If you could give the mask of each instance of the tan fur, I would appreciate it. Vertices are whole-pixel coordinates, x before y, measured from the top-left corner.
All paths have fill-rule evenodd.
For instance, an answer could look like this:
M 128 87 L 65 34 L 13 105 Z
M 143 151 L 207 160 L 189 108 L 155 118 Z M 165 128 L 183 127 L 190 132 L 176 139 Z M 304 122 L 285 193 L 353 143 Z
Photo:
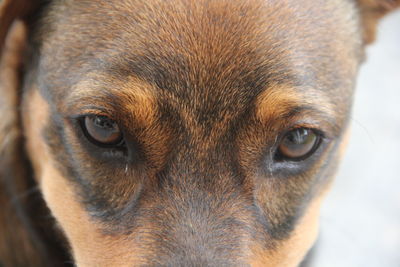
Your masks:
M 269 121 L 273 118 L 277 118 L 292 108 L 307 106 L 314 107 L 318 110 L 324 113 L 325 116 L 335 117 L 334 106 L 329 100 L 328 96 L 319 90 L 308 88 L 308 95 L 306 96 L 293 89 L 289 86 L 282 87 L 280 86 L 276 86 L 271 90 L 266 90 L 258 97 L 256 105 L 258 118 L 264 123 Z M 322 101 L 325 105 L 319 105 Z
M 23 113 L 23 121 L 24 135 L 26 136 L 27 140 L 26 146 L 27 152 L 31 158 L 35 159 L 40 157 L 43 162 L 49 162 L 49 158 L 50 156 L 48 151 L 45 147 L 43 143 L 43 129 L 46 124 L 48 120 L 48 112 L 47 103 L 43 100 L 38 91 L 33 89 L 26 95 L 25 99 L 25 103 Z M 43 174 L 43 165 L 42 161 L 33 160 L 32 163 L 35 174 L 35 178 L 40 179 Z M 38 180 L 39 184 L 42 181 Z
M 49 113 L 47 104 L 36 90 L 32 93 L 26 106 L 26 119 L 24 123 L 25 132 L 29 137 L 27 147 L 34 166 L 36 175 L 45 198 L 54 215 L 70 241 L 72 252 L 79 266 L 85 267 L 96 266 L 133 266 L 127 263 L 136 262 L 134 254 L 127 255 L 126 251 L 133 248 L 131 242 L 118 238 L 111 238 L 101 233 L 102 229 L 97 223 L 91 220 L 84 209 L 77 201 L 78 197 L 72 186 L 54 167 L 56 165 L 45 144 L 41 132 L 48 119 Z M 120 243 L 128 243 L 123 247 Z M 31 112 L 33 108 L 36 112 Z
M 125 81 L 119 81 L 114 79 L 109 83 L 113 85 L 107 93 L 112 94 L 121 104 L 127 112 L 132 113 L 132 117 L 139 123 L 141 127 L 144 127 L 154 120 L 157 112 L 155 90 L 148 84 L 144 81 L 140 80 L 132 76 Z M 99 95 L 99 91 L 96 85 L 96 79 L 100 79 L 103 77 L 97 74 L 87 75 L 92 78 L 88 81 L 86 80 L 77 84 L 73 90 L 74 92 L 67 100 L 67 104 L 69 109 L 68 112 L 85 112 L 92 111 L 85 108 L 88 105 L 93 105 L 93 100 L 101 98 L 103 96 Z M 109 100 L 104 97 L 104 101 L 98 104 L 102 106 L 109 106 Z M 112 110 L 113 106 L 108 108 Z
M 60 175 L 58 171 L 51 166 L 51 161 L 44 166 L 44 171 L 41 178 L 44 197 L 52 210 L 53 214 L 60 223 L 60 227 L 64 230 L 71 245 L 72 253 L 77 265 L 82 267 L 101 266 L 137 266 L 142 262 L 136 255 L 142 253 L 136 249 L 134 243 L 128 239 L 124 239 L 121 237 L 111 237 L 101 233 L 102 227 L 88 217 L 87 212 L 76 202 L 77 194 L 72 190 L 72 185 L 66 182 L 65 178 Z
M 318 234 L 320 206 L 325 194 L 323 194 L 310 203 L 305 214 L 298 224 L 295 230 L 288 239 L 280 243 L 275 251 L 271 253 L 262 248 L 256 246 L 252 248 L 254 257 L 251 258 L 250 263 L 252 267 L 294 267 L 298 265 L 304 257 L 307 252 L 312 246 Z

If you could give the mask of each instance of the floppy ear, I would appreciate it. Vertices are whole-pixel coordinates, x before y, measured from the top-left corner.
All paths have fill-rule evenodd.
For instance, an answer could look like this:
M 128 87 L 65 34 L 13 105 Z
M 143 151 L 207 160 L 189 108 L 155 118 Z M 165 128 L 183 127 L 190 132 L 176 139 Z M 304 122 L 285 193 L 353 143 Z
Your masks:
M 60 253 L 54 252 L 54 246 L 48 233 L 53 233 L 49 224 L 50 216 L 38 189 L 32 177 L 30 166 L 25 154 L 19 110 L 21 91 L 22 69 L 26 35 L 27 35 L 24 18 L 36 10 L 35 4 L 39 5 L 39 1 L 29 0 L 2 0 L 0 4 L 0 128 L 0 266 L 58 266 L 54 258 L 58 257 Z
M 364 33 L 364 43 L 368 44 L 372 43 L 375 39 L 376 32 L 377 26 L 379 19 L 391 11 L 399 7 L 400 7 L 400 0 L 356 0 L 360 10 L 361 14 L 362 25 Z
M 18 15 L 18 9 L 16 5 L 22 1 L 2 1 L 0 9 L 0 94 L 0 112 L 1 116 L 0 125 L 0 204 L 1 208 L 0 217 L 0 265 L 9 266 L 22 266 L 30 262 L 30 257 L 34 266 L 38 266 L 42 263 L 38 257 L 38 252 L 33 244 L 29 227 L 30 227 L 29 217 L 25 209 L 26 203 L 24 198 L 20 198 L 22 193 L 28 191 L 30 187 L 27 177 L 26 161 L 23 156 L 22 139 L 18 110 L 20 91 L 20 70 L 26 32 L 22 22 L 14 22 Z
M 11 26 L 16 19 L 21 19 L 23 18 L 34 10 L 38 3 L 38 1 L 20 0 L 2 0 L 0 3 L 0 50 L 1 52 L 8 32 Z

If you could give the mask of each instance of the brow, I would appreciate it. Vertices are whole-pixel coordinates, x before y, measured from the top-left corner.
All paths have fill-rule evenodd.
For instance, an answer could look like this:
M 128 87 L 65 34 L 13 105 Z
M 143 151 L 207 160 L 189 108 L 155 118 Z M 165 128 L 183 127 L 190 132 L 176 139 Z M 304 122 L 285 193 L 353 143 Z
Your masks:
M 266 90 L 257 97 L 256 104 L 256 115 L 260 121 L 266 123 L 269 121 L 278 119 L 295 120 L 306 123 L 326 124 L 324 125 L 336 135 L 340 129 L 335 114 L 335 106 L 330 102 L 328 97 L 323 92 L 312 89 L 307 89 L 307 96 L 300 90 L 296 90 L 290 87 L 284 88 L 280 87 L 270 90 Z
M 65 113 L 69 115 L 76 115 L 88 113 L 98 113 L 113 114 L 123 116 L 129 113 L 133 115 L 136 120 L 145 123 L 154 117 L 156 106 L 156 101 L 155 94 L 150 84 L 133 76 L 128 77 L 124 80 L 111 78 L 106 76 L 108 81 L 104 82 L 105 77 L 97 74 L 92 74 L 90 77 L 83 80 L 74 86 L 71 95 L 68 96 L 65 103 Z

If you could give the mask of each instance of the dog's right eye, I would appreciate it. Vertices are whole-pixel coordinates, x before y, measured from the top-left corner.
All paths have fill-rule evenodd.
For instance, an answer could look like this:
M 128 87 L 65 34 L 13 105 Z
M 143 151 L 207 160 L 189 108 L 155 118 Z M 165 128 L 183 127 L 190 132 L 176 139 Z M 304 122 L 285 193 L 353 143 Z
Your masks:
M 121 131 L 117 123 L 113 120 L 105 116 L 88 115 L 82 118 L 81 125 L 84 132 L 87 138 L 93 143 L 100 146 L 104 146 L 108 147 L 121 145 L 123 142 L 123 136 Z

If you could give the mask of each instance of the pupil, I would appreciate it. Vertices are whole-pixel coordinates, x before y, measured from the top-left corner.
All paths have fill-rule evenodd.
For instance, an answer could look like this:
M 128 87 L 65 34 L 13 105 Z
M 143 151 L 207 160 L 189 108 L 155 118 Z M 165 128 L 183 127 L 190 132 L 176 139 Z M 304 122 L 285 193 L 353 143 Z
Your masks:
M 105 129 L 111 129 L 115 128 L 115 123 L 109 120 L 108 118 L 104 117 L 95 117 L 95 122 L 93 123 L 99 127 Z

